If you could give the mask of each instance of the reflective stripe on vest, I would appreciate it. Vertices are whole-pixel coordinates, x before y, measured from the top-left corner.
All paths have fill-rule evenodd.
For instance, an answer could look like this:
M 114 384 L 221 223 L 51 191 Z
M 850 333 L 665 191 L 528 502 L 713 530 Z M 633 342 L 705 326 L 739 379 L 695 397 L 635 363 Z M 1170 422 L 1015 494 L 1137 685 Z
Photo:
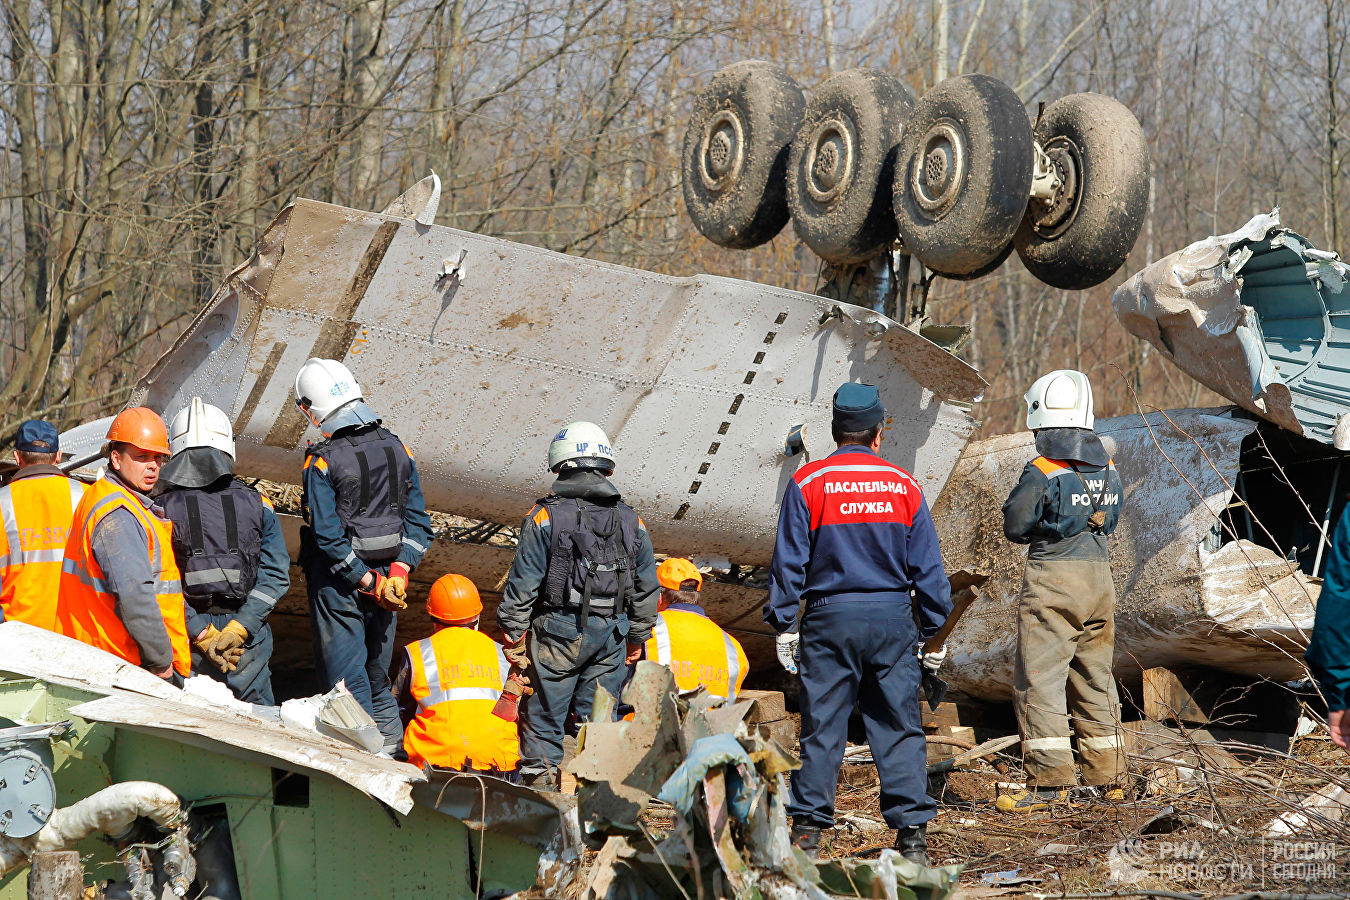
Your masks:
M 722 631 L 723 650 L 725 657 L 728 680 L 727 694 L 723 695 L 705 680 L 700 680 L 704 687 L 717 696 L 725 696 L 728 701 L 734 700 L 737 693 L 737 686 L 741 675 L 738 650 L 735 642 L 726 632 Z M 667 613 L 661 612 L 654 624 L 652 640 L 655 644 L 657 662 L 670 668 L 673 658 L 670 630 L 665 617 Z M 688 615 L 698 615 L 689 611 Z M 708 620 L 715 628 L 715 623 Z
M 404 747 L 414 766 L 427 762 L 456 770 L 466 765 L 479 770 L 509 771 L 517 767 L 520 756 L 516 725 L 494 716 L 491 711 L 509 672 L 509 665 L 500 646 L 483 634 L 465 627 L 443 627 L 429 638 L 405 646 L 410 670 L 409 692 L 419 708 L 405 730 Z
M 88 489 L 75 512 L 70 535 L 62 565 L 56 620 L 56 631 L 119 656 L 134 664 L 141 665 L 140 649 L 116 613 L 117 600 L 92 549 L 93 534 L 102 519 L 119 508 L 129 510 L 145 532 L 147 556 L 155 582 L 156 599 L 171 646 L 173 670 L 186 677 L 190 672 L 190 651 L 179 572 L 172 548 L 172 523 L 153 514 L 132 492 L 105 476 Z
M 417 642 L 428 692 L 427 696 L 417 701 L 421 710 L 439 703 L 462 700 L 487 700 L 495 702 L 500 696 L 502 690 L 484 687 L 454 687 L 447 689 L 442 687 L 434 649 L 431 639 L 425 639 Z M 499 649 L 499 663 L 504 663 L 505 658 Z
M 21 478 L 0 489 L 0 518 L 3 522 L 5 546 L 0 556 L 0 604 L 6 618 L 49 629 L 54 629 L 62 566 L 74 512 L 85 492 L 81 482 L 51 472 Z

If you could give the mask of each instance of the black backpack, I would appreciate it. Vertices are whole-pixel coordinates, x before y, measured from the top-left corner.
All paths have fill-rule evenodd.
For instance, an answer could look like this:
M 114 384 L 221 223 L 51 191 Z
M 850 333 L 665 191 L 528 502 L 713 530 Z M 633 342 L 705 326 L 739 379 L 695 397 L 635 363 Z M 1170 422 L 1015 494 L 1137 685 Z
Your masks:
M 547 571 L 542 594 L 545 605 L 550 608 L 580 611 L 583 619 L 592 612 L 604 615 L 614 615 L 624 611 L 628 598 L 635 594 L 635 561 L 640 541 L 638 517 L 634 510 L 621 502 L 602 505 L 579 499 L 552 496 L 539 501 L 549 512 L 551 533 Z
M 374 427 L 328 439 L 312 447 L 309 455 L 322 457 L 329 464 L 328 476 L 337 493 L 337 512 L 355 555 L 368 565 L 391 562 L 398 557 L 403 536 L 403 513 L 411 486 L 412 464 L 406 449 L 399 439 L 386 429 Z
M 263 526 L 263 503 L 258 491 L 233 478 L 223 490 L 177 489 L 165 493 L 157 499 L 173 523 L 173 549 L 181 571 L 182 589 L 186 598 L 202 600 L 213 599 L 242 604 L 256 583 L 258 561 L 261 555 Z

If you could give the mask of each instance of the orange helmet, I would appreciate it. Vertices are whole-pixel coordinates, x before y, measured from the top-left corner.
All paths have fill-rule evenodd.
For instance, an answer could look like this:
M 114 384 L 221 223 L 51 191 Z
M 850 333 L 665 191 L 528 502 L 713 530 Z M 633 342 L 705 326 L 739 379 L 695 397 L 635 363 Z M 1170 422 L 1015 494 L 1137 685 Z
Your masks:
M 167 427 L 161 417 L 151 409 L 144 407 L 132 407 L 122 411 L 113 419 L 105 438 L 108 442 L 119 442 L 129 444 L 143 451 L 170 455 Z
M 437 579 L 430 590 L 427 602 L 427 612 L 433 618 L 442 622 L 452 624 L 466 622 L 481 615 L 483 608 L 477 588 L 467 577 L 459 574 L 446 574 Z
M 658 580 L 661 586 L 674 591 L 688 590 L 681 586 L 686 582 L 692 580 L 696 585 L 692 590 L 701 591 L 702 575 L 690 560 L 683 558 L 669 558 L 661 563 L 657 570 Z

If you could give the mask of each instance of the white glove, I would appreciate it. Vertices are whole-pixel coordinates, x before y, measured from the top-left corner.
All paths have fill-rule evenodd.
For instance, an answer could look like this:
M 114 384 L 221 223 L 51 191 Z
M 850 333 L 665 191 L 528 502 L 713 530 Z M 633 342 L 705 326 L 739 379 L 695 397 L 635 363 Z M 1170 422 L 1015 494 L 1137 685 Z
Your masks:
M 798 674 L 799 647 L 800 641 L 798 632 L 788 632 L 779 634 L 776 639 L 776 646 L 778 661 L 789 674 Z
M 937 650 L 924 653 L 921 648 L 918 655 L 922 666 L 932 673 L 936 673 L 945 661 L 948 650 L 945 644 Z

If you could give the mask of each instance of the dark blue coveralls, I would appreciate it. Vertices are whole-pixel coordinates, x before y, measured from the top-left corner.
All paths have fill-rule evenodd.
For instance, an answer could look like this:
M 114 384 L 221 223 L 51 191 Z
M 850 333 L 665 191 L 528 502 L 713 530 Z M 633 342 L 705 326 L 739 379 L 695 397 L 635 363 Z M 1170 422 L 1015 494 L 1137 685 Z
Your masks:
M 310 464 L 310 456 L 303 471 L 303 505 L 307 527 L 302 533 L 299 563 L 305 571 L 314 635 L 317 676 L 325 691 L 341 680 L 378 725 L 385 740 L 386 751 L 400 750 L 403 732 L 398 706 L 391 690 L 389 674 L 395 648 L 396 614 L 377 605 L 368 595 L 358 592 L 359 582 L 370 569 L 354 552 L 338 513 L 335 481 L 357 473 L 337 473 L 325 465 Z M 433 538 L 415 461 L 409 452 L 411 479 L 404 503 L 402 539 L 396 561 L 415 569 Z M 337 438 L 356 430 L 376 427 L 371 423 L 336 429 L 331 436 Z M 388 565 L 375 567 L 381 574 L 388 575 Z
M 909 474 L 861 445 L 848 445 L 799 469 L 783 495 L 764 620 L 780 634 L 796 630 L 799 601 L 806 601 L 800 632 L 801 769 L 792 776 L 788 812 L 798 824 L 832 827 L 839 769 L 843 759 L 849 717 L 857 701 L 881 780 L 880 808 L 886 822 L 893 829 L 925 823 L 935 815 L 935 803 L 926 793 L 926 744 L 917 703 L 921 669 L 915 653 L 919 642 L 936 632 L 951 611 L 950 586 L 943 569 L 936 530 L 919 486 Z
M 528 632 L 533 693 L 522 698 L 519 717 L 520 775 L 527 779 L 557 770 L 563 757 L 564 724 L 571 710 L 579 722 L 589 721 L 597 685 L 617 698 L 626 675 L 626 643 L 641 644 L 649 640 L 657 615 L 658 584 L 653 547 L 649 534 L 639 518 L 639 545 L 634 559 L 633 590 L 628 596 L 627 609 L 591 614 L 582 622 L 578 609 L 544 608 L 540 598 L 548 567 L 552 524 L 546 509 L 538 505 L 526 516 L 498 611 L 498 623 L 509 642 Z M 599 505 L 620 503 L 620 492 L 599 472 L 582 470 L 562 472 L 553 487 L 553 494 L 590 501 Z M 592 609 L 603 608 L 605 598 L 596 597 Z

